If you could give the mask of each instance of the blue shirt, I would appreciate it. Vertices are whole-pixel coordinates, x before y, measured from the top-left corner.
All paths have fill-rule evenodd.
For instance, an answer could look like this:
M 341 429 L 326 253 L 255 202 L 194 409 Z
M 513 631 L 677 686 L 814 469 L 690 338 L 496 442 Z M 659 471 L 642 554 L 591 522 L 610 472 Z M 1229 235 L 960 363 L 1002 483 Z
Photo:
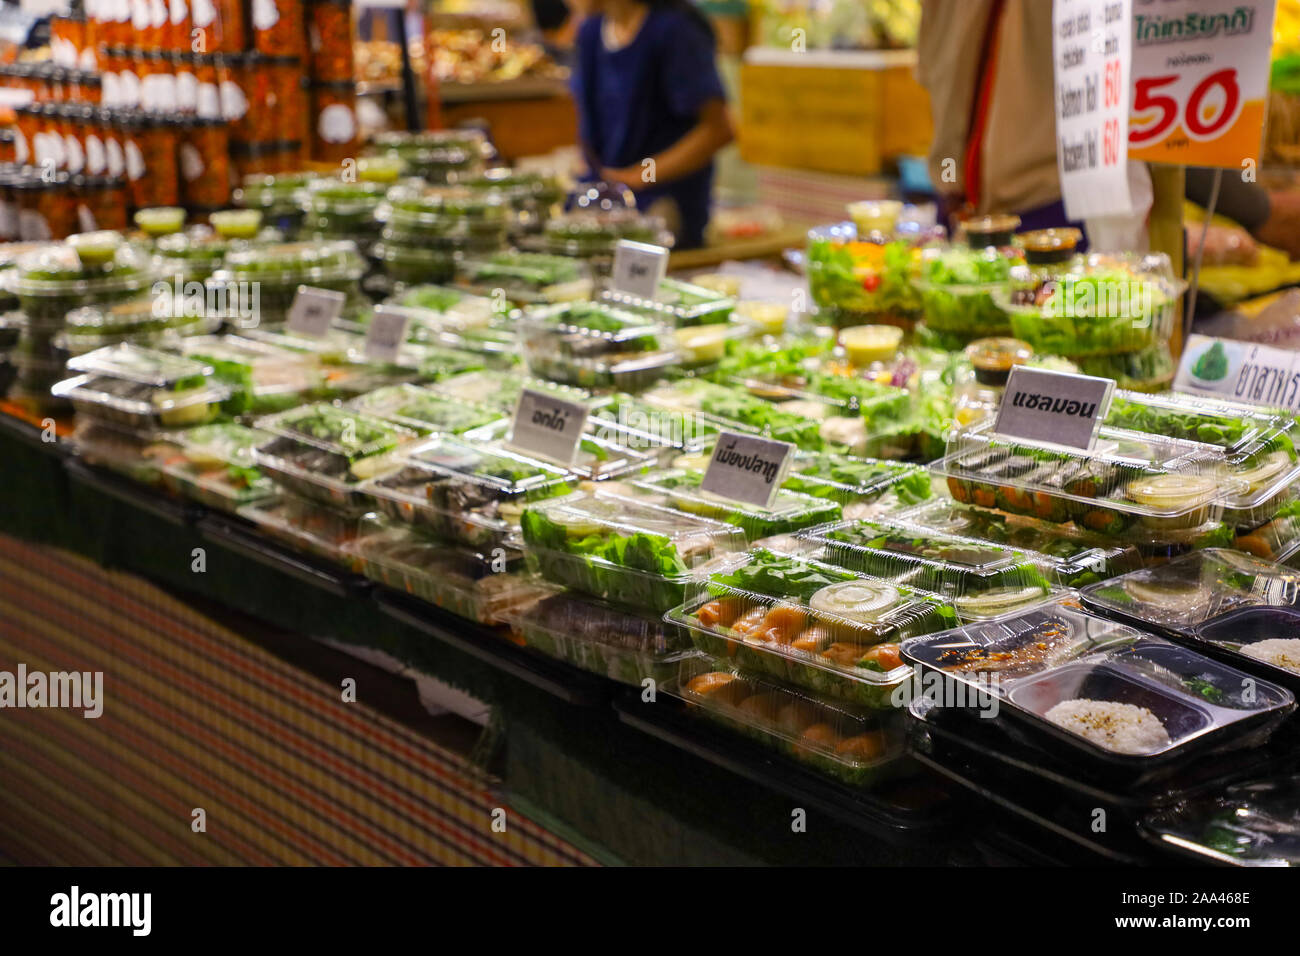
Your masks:
M 602 17 L 590 17 L 581 24 L 577 40 L 573 87 L 582 140 L 603 167 L 640 167 L 643 159 L 653 156 L 677 142 L 698 123 L 702 107 L 711 99 L 726 99 L 715 62 L 712 39 L 687 11 L 655 6 L 648 13 L 634 40 L 619 50 L 607 50 L 602 39 Z M 713 169 L 712 161 L 703 168 L 677 180 L 652 184 L 636 192 L 638 206 L 643 209 L 665 195 L 676 200 L 683 222 L 677 245 L 684 248 L 702 245 L 709 214 Z

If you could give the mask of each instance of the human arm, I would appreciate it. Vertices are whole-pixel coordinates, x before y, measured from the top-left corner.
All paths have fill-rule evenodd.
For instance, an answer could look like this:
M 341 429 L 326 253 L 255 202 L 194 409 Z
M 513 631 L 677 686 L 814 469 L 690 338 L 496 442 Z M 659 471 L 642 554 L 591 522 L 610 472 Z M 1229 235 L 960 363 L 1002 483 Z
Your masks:
M 603 168 L 600 175 L 607 181 L 622 183 L 635 191 L 657 182 L 673 181 L 689 175 L 706 166 L 716 152 L 731 142 L 736 134 L 725 100 L 713 98 L 704 104 L 700 111 L 699 122 L 671 146 L 648 158 L 651 162 L 620 168 Z

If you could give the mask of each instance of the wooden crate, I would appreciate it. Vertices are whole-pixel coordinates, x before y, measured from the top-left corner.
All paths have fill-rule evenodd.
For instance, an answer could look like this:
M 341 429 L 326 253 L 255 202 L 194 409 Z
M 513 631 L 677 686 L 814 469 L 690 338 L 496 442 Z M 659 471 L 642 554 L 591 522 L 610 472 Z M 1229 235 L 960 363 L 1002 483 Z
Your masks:
M 760 47 L 749 50 L 741 67 L 739 143 L 742 158 L 751 163 L 853 175 L 877 175 L 887 160 L 904 154 L 925 155 L 933 134 L 929 98 L 914 76 L 915 55 L 909 51 L 865 52 L 810 51 L 802 54 Z

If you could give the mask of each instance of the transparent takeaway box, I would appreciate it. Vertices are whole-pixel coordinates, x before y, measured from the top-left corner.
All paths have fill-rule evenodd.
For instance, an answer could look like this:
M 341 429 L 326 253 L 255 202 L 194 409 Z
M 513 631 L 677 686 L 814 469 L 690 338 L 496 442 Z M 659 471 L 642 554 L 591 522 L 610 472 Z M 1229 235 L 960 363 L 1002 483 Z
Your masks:
M 78 414 L 145 431 L 204 424 L 218 417 L 231 393 L 229 386 L 215 379 L 212 365 L 173 354 L 130 344 L 117 344 L 69 359 L 68 369 L 81 374 L 53 385 L 52 395 L 70 400 Z

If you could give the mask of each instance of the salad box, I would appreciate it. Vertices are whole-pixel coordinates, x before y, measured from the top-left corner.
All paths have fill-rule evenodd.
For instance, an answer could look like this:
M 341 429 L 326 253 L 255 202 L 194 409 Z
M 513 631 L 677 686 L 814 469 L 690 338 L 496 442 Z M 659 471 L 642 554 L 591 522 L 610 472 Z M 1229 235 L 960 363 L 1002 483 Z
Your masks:
M 657 407 L 625 393 L 617 393 L 594 402 L 589 418 L 589 425 L 600 435 L 635 449 L 651 453 L 664 448 L 679 452 L 691 453 L 710 448 L 721 431 L 718 426 L 689 413 Z
M 940 705 L 1011 721 L 1002 726 L 1039 742 L 1044 749 L 1067 752 L 1099 773 L 1135 782 L 1156 778 L 1197 757 L 1220 750 L 1234 750 L 1260 744 L 1295 707 L 1295 697 L 1285 688 L 1248 678 L 1246 674 L 1156 636 L 1085 612 L 1072 598 L 1044 607 L 903 641 L 902 655 L 919 669 L 923 685 L 931 673 L 942 678 Z
M 920 277 L 916 283 L 920 293 L 925 322 L 928 328 L 938 332 L 956 335 L 968 341 L 977 338 L 1006 335 L 1011 331 L 1008 313 L 994 301 L 993 291 L 1006 288 L 1013 266 L 1024 261 L 1017 255 L 991 246 L 980 249 L 955 247 L 945 250 L 931 249 L 924 252 Z
M 612 288 L 601 290 L 599 301 L 618 309 L 650 316 L 660 322 L 677 328 L 724 323 L 728 321 L 735 306 L 735 299 L 709 289 L 671 278 L 663 278 L 653 299 L 648 299 Z
M 401 383 L 382 387 L 350 400 L 347 407 L 399 424 L 422 435 L 441 434 L 459 434 L 501 421 L 504 414 L 499 410 L 460 399 L 444 397 L 424 387 L 406 383 Z
M 757 549 L 740 563 L 717 570 L 689 588 L 685 603 L 669 612 L 666 619 L 687 629 L 695 646 L 710 655 L 806 689 L 873 708 L 890 709 L 895 691 L 911 676 L 899 653 L 899 643 L 907 637 L 945 630 L 957 624 L 956 610 L 935 596 L 868 577 L 812 559 Z
M 649 475 L 631 482 L 642 492 L 661 497 L 667 505 L 680 511 L 713 519 L 741 528 L 749 542 L 775 535 L 791 533 L 838 520 L 843 516 L 839 501 L 806 495 L 782 489 L 777 492 L 768 508 L 723 498 L 701 489 L 703 472 L 686 469 L 678 469 Z
M 530 305 L 561 302 L 590 298 L 593 284 L 582 261 L 570 257 L 545 253 L 505 250 L 482 256 L 468 256 L 457 262 L 457 283 L 482 295 L 504 294 L 508 300 Z
M 870 323 L 906 324 L 917 319 L 921 309 L 920 293 L 915 283 L 919 273 L 919 250 L 910 242 L 903 240 L 881 240 L 876 237 L 862 238 L 853 223 L 845 222 L 809 231 L 806 251 L 806 268 L 811 296 L 821 313 L 833 324 L 840 327 Z
M 532 374 L 560 383 L 584 387 L 606 387 L 635 392 L 655 381 L 678 361 L 670 331 L 645 317 L 606 306 L 589 303 L 564 303 L 527 311 L 517 321 L 520 345 L 524 361 Z
M 515 371 L 489 369 L 454 376 L 428 385 L 428 390 L 442 397 L 500 409 L 504 413 L 512 413 L 524 388 L 553 393 L 569 401 L 582 402 L 589 400 L 589 393 L 582 389 L 554 383 Z
M 633 445 L 624 443 L 622 436 L 615 434 L 602 434 L 600 429 L 588 422 L 580 439 L 573 462 L 554 462 L 582 479 L 594 481 L 617 478 L 647 471 L 659 463 L 664 456 L 662 448 L 638 449 Z M 495 421 L 463 433 L 466 441 L 473 443 L 499 443 L 507 447 L 513 447 L 513 419 L 499 417 Z
M 173 433 L 145 432 L 87 418 L 79 418 L 70 440 L 72 450 L 87 464 L 106 469 L 141 484 L 156 485 L 161 482 L 164 465 L 177 454 L 178 449 L 170 437 Z
M 543 228 L 543 248 L 549 253 L 584 259 L 613 256 L 617 241 L 628 240 L 665 245 L 671 245 L 671 234 L 666 233 L 664 222 L 660 217 L 646 216 L 630 208 L 605 212 L 599 215 L 583 212 L 568 213 L 548 219 Z
M 836 501 L 842 505 L 845 518 L 862 518 L 888 510 L 898 510 L 914 506 L 931 498 L 932 489 L 929 471 L 916 464 L 856 457 L 829 452 L 797 454 L 793 460 L 785 479 L 784 488 L 815 497 Z
M 304 396 L 322 387 L 324 377 L 317 363 L 309 356 L 264 342 L 235 335 L 188 336 L 181 344 L 181 350 L 186 356 L 211 365 L 217 378 L 230 386 L 234 392 L 225 405 L 230 414 L 267 414 L 300 404 Z
M 660 614 L 682 603 L 687 586 L 699 577 L 701 565 L 743 552 L 746 540 L 736 527 L 614 494 L 586 492 L 528 505 L 521 519 L 523 538 L 530 566 L 548 581 L 627 607 Z
M 257 420 L 256 426 L 274 437 L 253 449 L 254 462 L 278 485 L 294 494 L 344 510 L 355 512 L 368 510 L 371 498 L 358 487 L 362 482 L 384 471 L 394 468 L 393 453 L 418 437 L 414 431 L 373 416 L 319 402 Z
M 377 509 L 388 517 L 445 540 L 485 551 L 514 544 L 517 540 L 520 516 L 530 502 L 565 494 L 576 488 L 578 477 L 566 469 L 514 452 L 499 443 L 470 443 L 457 438 L 435 437 L 403 449 L 396 458 L 395 469 L 364 484 L 361 489 Z
M 237 515 L 257 526 L 261 531 L 290 549 L 354 572 L 358 571 L 358 562 L 348 548 L 358 536 L 359 520 L 357 514 L 340 511 L 291 494 L 252 502 L 237 509 Z
M 209 364 L 169 353 L 124 343 L 89 352 L 69 359 L 68 370 L 83 373 L 54 385 L 50 391 L 57 397 L 69 399 L 79 414 L 143 430 L 204 424 L 217 418 L 231 393 L 230 388 L 214 378 L 214 369 Z
M 237 424 L 223 423 L 196 427 L 180 433 L 174 438 L 181 452 L 164 465 L 162 475 L 164 485 L 177 495 L 188 498 L 214 510 L 233 513 L 246 504 L 272 497 L 275 492 L 274 484 L 253 464 L 252 449 L 269 438 L 268 434 Z
M 758 434 L 795 444 L 807 450 L 819 450 L 821 446 L 820 423 L 815 419 L 737 390 L 698 379 L 681 379 L 670 383 L 658 385 L 641 394 L 640 399 L 650 406 L 696 416 L 719 428 Z
M 336 240 L 323 242 L 278 243 L 233 250 L 226 256 L 223 267 L 211 275 L 210 285 L 230 289 L 241 283 L 253 285 L 260 324 L 265 325 L 286 318 L 301 285 L 344 293 L 346 298 L 342 314 L 350 317 L 364 310 L 365 304 L 359 281 L 366 270 L 365 263 L 355 244 L 349 241 Z

